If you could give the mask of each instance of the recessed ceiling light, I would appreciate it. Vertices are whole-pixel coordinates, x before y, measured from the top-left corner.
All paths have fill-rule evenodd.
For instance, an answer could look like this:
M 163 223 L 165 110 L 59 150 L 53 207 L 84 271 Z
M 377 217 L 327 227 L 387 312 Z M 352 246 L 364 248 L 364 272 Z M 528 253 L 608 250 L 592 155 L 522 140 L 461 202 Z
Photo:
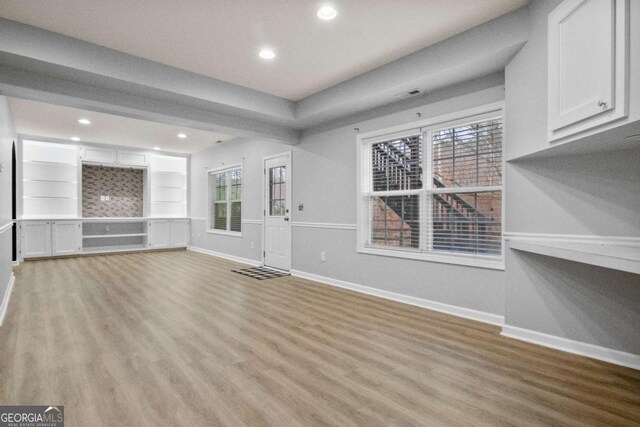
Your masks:
M 259 55 L 261 58 L 269 60 L 275 58 L 275 54 L 273 50 L 265 48 L 266 49 L 262 49 L 259 53 Z
M 79 123 L 83 125 L 90 125 L 91 123 L 91 121 L 87 119 L 83 118 L 81 119 L 79 119 L 78 122 Z
M 183 133 L 180 133 L 176 136 L 178 136 L 178 138 L 182 139 L 186 139 L 187 137 L 187 135 Z
M 81 140 L 80 139 L 80 138 L 75 136 L 70 138 L 72 139 L 71 140 L 76 142 Z
M 317 12 L 317 17 L 323 20 L 330 20 L 334 19 L 337 15 L 337 13 L 336 9 L 331 6 L 327 5 L 324 5 L 326 6 L 322 6 Z
M 156 151 L 160 150 L 160 147 L 153 147 L 153 150 L 157 150 Z

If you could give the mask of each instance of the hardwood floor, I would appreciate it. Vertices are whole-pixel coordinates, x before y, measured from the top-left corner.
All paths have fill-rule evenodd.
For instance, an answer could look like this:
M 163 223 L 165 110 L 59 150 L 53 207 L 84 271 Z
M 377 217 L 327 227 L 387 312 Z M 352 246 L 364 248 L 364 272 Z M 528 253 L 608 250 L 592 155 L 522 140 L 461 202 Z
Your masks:
M 122 425 L 263 425 L 286 426 L 334 425 L 339 426 L 416 425 L 640 425 L 640 372 L 501 337 L 496 327 L 289 277 L 259 281 L 229 271 L 241 265 L 193 252 L 181 251 L 100 256 L 28 262 L 16 269 L 17 280 L 4 326 L 0 327 L 0 403 L 5 404 L 64 404 L 67 426 Z

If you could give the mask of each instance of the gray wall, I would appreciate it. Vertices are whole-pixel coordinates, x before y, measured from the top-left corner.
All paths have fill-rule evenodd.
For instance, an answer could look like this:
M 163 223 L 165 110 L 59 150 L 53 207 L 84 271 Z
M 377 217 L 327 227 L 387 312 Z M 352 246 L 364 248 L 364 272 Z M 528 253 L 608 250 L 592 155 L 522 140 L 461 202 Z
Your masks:
M 356 224 L 356 158 L 357 152 L 355 126 L 364 132 L 417 121 L 416 112 L 420 111 L 424 119 L 502 100 L 504 96 L 503 85 L 486 88 L 484 81 L 478 79 L 476 92 L 469 88 L 461 95 L 445 99 L 439 94 L 433 98 L 425 97 L 425 105 L 346 125 L 341 125 L 333 129 L 305 136 L 300 144 L 293 147 L 256 140 L 237 140 L 217 145 L 210 149 L 192 156 L 191 216 L 202 218 L 193 221 L 191 245 L 257 261 L 261 259 L 261 224 L 243 224 L 243 237 L 226 236 L 206 233 L 205 211 L 206 195 L 206 167 L 212 168 L 244 160 L 243 218 L 262 219 L 262 156 L 292 150 L 292 222 L 292 269 L 407 295 L 498 315 L 504 314 L 504 272 L 492 270 L 386 257 L 356 253 L 356 230 L 319 229 L 295 226 L 297 222 L 309 223 Z M 326 263 L 320 260 L 320 251 L 326 252 Z M 304 211 L 297 211 L 297 205 L 304 203 Z
M 292 269 L 503 316 L 508 325 L 640 355 L 640 278 L 636 275 L 506 249 L 506 272 L 384 257 L 356 253 L 356 230 L 319 229 L 293 226 Z M 486 86 L 486 81 L 469 84 L 441 90 L 402 110 L 394 106 L 350 118 L 306 132 L 302 142 L 293 148 L 293 206 L 304 203 L 304 212 L 293 211 L 293 222 L 356 224 L 356 139 L 354 126 L 364 132 L 415 121 L 417 111 L 429 117 L 502 99 L 506 102 L 506 151 L 509 158 L 535 151 L 548 146 L 546 133 L 547 101 L 547 15 L 561 0 L 538 0 L 529 4 L 530 40 L 505 68 L 505 85 Z M 626 151 L 542 159 L 507 163 L 505 171 L 506 232 L 640 237 L 640 149 Z M 204 166 L 216 167 L 223 162 L 236 162 L 245 157 L 244 218 L 261 218 L 261 156 L 287 150 L 285 146 L 269 144 L 256 140 L 228 142 L 192 157 L 192 209 L 193 215 L 204 217 L 205 185 Z M 261 260 L 260 224 L 244 225 L 245 234 L 240 238 L 205 234 L 205 221 L 195 221 L 193 229 L 193 245 L 256 260 Z M 632 21 L 638 21 L 640 5 L 632 1 Z M 633 32 L 632 50 L 637 47 L 638 34 Z M 320 251 L 326 251 L 328 261 L 320 262 Z M 632 89 L 636 87 L 640 75 L 632 78 Z M 631 62 L 637 64 L 639 48 Z
M 0 164 L 2 164 L 3 171 L 0 175 L 0 228 L 12 220 L 12 145 L 15 138 L 14 126 L 7 98 L 0 95 Z M 0 235 L 0 305 L 11 276 L 12 266 L 12 233 L 10 228 Z
M 506 165 L 506 232 L 640 237 L 640 149 L 624 151 L 511 162 Z M 640 353 L 640 276 L 516 251 L 507 250 L 505 324 L 569 339 L 633 353 Z M 548 147 L 546 132 L 547 120 L 547 39 L 546 34 L 547 14 L 561 1 L 557 0 L 539 0 L 530 4 L 531 35 L 527 44 L 506 68 L 506 145 L 509 158 Z M 640 3 L 631 1 L 632 13 L 636 22 L 640 9 Z M 632 39 L 637 43 L 639 26 L 635 25 Z M 636 60 L 640 50 L 634 43 Z

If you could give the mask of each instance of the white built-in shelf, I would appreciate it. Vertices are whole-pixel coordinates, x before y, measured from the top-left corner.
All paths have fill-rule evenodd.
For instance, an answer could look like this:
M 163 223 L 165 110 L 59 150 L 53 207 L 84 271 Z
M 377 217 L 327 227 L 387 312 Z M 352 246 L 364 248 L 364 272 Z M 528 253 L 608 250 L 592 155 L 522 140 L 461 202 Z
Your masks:
M 601 153 L 629 149 L 635 149 L 640 150 L 640 140 L 627 139 L 628 136 L 636 135 L 640 134 L 640 120 L 602 131 L 596 130 L 588 136 L 565 140 L 561 140 L 549 143 L 548 146 L 538 150 L 521 153 L 514 155 L 507 153 L 506 162 L 517 162 L 559 156 L 576 155 L 592 153 Z
M 133 237 L 140 237 L 147 236 L 147 233 L 131 233 L 127 234 L 111 234 L 89 235 L 83 235 L 82 238 L 84 239 L 105 238 L 112 238 Z
M 104 253 L 123 252 L 135 250 L 142 250 L 147 249 L 147 245 L 143 243 L 140 244 L 105 246 L 87 247 L 83 247 L 82 252 L 85 253 Z
M 60 162 L 41 160 L 23 160 L 23 163 L 32 164 L 41 164 L 58 165 L 74 167 L 78 166 L 77 165 L 76 163 Z
M 632 239 L 616 241 L 598 240 L 573 241 L 569 239 L 561 239 L 555 240 L 547 238 L 537 239 L 533 237 L 505 237 L 509 247 L 516 250 L 548 256 L 622 271 L 640 274 L 640 243 L 630 241 L 637 239 Z

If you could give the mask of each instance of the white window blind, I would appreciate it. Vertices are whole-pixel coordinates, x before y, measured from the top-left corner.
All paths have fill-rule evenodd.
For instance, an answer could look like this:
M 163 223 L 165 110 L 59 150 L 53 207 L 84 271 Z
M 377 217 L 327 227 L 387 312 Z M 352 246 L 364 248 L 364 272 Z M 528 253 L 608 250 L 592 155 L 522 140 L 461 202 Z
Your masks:
M 235 167 L 230 169 L 211 171 L 208 178 L 209 198 L 209 214 L 208 225 L 210 230 L 215 230 L 239 233 L 241 232 L 242 215 L 242 171 L 241 167 Z
M 363 232 L 366 247 L 389 249 L 414 253 L 443 253 L 451 255 L 469 255 L 485 257 L 500 257 L 502 253 L 502 177 L 503 123 L 501 117 L 484 116 L 480 119 L 418 129 L 397 137 L 376 138 L 371 142 L 364 142 L 363 195 L 366 212 L 364 224 L 359 224 Z

